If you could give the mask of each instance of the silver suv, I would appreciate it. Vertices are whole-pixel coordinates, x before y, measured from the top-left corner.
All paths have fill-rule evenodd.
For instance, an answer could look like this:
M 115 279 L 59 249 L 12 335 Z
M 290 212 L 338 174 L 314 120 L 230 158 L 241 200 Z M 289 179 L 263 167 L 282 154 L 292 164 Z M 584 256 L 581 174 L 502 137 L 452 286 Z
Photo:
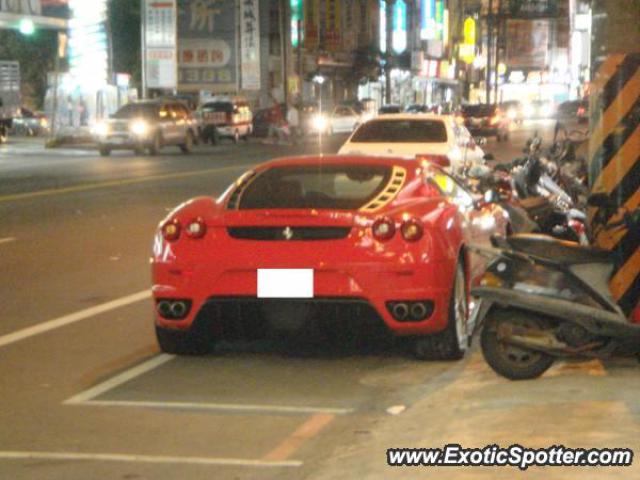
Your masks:
M 146 148 L 151 155 L 157 154 L 162 147 L 171 145 L 179 147 L 183 153 L 190 153 L 196 140 L 197 122 L 186 106 L 178 102 L 153 100 L 129 103 L 118 110 L 109 120 L 99 123 L 94 127 L 93 131 L 101 156 L 107 156 L 115 149 L 132 149 L 138 154 L 142 154 Z

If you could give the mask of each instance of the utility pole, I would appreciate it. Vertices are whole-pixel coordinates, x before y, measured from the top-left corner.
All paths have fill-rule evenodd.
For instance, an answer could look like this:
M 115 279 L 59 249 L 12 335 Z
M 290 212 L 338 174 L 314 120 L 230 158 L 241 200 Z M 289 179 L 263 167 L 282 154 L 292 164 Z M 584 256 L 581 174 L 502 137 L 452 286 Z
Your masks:
M 288 105 L 288 60 L 287 23 L 288 16 L 287 5 L 287 0 L 279 0 L 279 28 L 281 51 L 281 69 L 282 75 L 283 97 L 283 101 L 286 109 Z
M 395 3 L 395 0 L 386 0 L 385 7 L 385 46 L 386 50 L 385 55 L 385 104 L 391 104 L 391 66 L 393 42 L 393 11 Z
M 141 67 L 142 99 L 146 99 L 148 97 L 147 74 L 147 59 L 146 36 L 146 24 L 147 20 L 146 11 L 146 1 L 140 1 L 141 17 Z
M 489 0 L 489 7 L 487 18 L 487 63 L 485 71 L 486 73 L 485 85 L 486 101 L 485 103 L 490 104 L 491 102 L 491 76 L 492 68 L 493 46 L 493 0 Z
M 494 101 L 496 104 L 499 103 L 499 74 L 500 56 L 500 52 L 502 44 L 502 40 L 504 37 L 502 30 L 504 22 L 502 15 L 502 0 L 498 0 L 497 9 L 496 35 L 495 60 L 494 70 L 495 74 L 494 79 L 495 79 L 494 88 Z

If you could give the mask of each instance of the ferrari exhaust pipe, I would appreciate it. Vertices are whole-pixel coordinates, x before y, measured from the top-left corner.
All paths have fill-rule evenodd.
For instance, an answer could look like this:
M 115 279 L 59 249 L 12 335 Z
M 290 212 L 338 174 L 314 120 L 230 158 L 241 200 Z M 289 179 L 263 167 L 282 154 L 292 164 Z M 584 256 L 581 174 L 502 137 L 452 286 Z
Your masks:
M 409 313 L 409 308 L 407 304 L 405 303 L 398 303 L 392 306 L 391 312 L 393 316 L 395 319 L 400 321 L 404 320 L 408 317 Z
M 421 302 L 416 302 L 411 305 L 410 310 L 410 314 L 412 319 L 418 321 L 423 320 L 427 315 L 427 308 L 425 304 Z
M 171 304 L 171 311 L 173 318 L 175 318 L 180 319 L 184 317 L 187 311 L 187 305 L 182 301 L 176 301 Z
M 165 318 L 171 318 L 172 316 L 172 306 L 171 302 L 164 300 L 161 301 L 157 303 L 157 311 L 159 315 Z

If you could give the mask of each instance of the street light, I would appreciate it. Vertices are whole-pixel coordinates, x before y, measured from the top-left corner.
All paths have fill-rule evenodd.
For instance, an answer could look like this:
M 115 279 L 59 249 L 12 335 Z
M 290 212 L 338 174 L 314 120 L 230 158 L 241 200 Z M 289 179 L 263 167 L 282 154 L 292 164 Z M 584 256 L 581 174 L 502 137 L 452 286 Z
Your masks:
M 30 19 L 22 19 L 19 24 L 19 32 L 24 35 L 30 36 L 31 35 L 35 32 L 35 27 L 34 22 Z
M 319 74 L 318 74 L 313 77 L 313 81 L 318 87 L 318 113 L 317 118 L 322 119 L 322 86 L 325 82 L 325 77 Z M 319 143 L 320 153 L 322 153 L 322 129 L 318 127 L 318 139 Z

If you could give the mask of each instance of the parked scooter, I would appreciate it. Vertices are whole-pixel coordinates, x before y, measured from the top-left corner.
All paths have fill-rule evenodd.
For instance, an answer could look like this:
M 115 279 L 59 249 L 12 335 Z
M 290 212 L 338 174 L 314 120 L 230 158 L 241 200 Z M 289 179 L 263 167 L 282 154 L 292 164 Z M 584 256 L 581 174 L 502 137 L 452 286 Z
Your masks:
M 480 298 L 481 303 L 476 320 L 476 330 L 481 329 L 481 347 L 485 360 L 496 373 L 513 380 L 532 379 L 541 375 L 559 358 L 605 358 L 614 354 L 640 354 L 640 306 L 634 313 L 632 322 L 615 302 L 609 290 L 609 281 L 614 265 L 614 255 L 608 251 L 558 240 L 546 235 L 515 235 L 506 238 L 494 237 L 493 242 L 494 250 L 475 249 L 477 253 L 497 255 L 490 263 L 478 287 L 472 289 L 472 295 Z M 624 219 L 604 227 L 610 232 L 624 228 L 640 237 L 640 210 L 624 213 Z M 589 198 L 589 203 L 602 209 L 608 208 L 606 196 L 595 195 Z
M 577 208 L 571 196 L 554 180 L 553 175 L 558 172 L 554 164 L 543 157 L 541 151 L 541 140 L 536 134 L 532 139 L 528 141 L 524 157 L 517 158 L 509 164 L 504 164 L 496 167 L 496 174 L 502 184 L 500 193 L 503 198 L 503 206 L 508 210 L 510 206 L 516 206 L 526 211 L 529 216 L 537 225 L 535 232 L 548 234 L 560 239 L 588 244 L 585 227 L 586 215 Z M 507 186 L 504 185 L 508 178 Z

